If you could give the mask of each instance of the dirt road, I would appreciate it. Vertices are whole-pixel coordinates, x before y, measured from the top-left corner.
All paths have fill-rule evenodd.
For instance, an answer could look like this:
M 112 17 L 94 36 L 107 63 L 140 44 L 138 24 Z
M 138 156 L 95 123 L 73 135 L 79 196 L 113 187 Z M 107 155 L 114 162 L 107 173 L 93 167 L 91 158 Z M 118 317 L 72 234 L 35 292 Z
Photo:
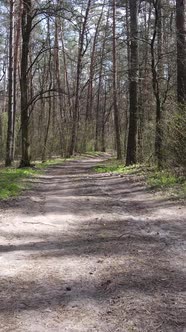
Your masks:
M 37 179 L 33 190 L 19 199 L 13 200 L 0 208 L 0 332 L 9 332 L 129 332 L 133 331 L 140 332 L 186 332 L 186 270 L 185 221 L 186 209 L 177 203 L 166 200 L 148 192 L 144 185 L 128 175 L 123 177 L 116 175 L 92 173 L 91 167 L 97 163 L 99 159 L 85 159 L 78 161 L 71 161 L 61 166 L 54 166 L 43 176 Z

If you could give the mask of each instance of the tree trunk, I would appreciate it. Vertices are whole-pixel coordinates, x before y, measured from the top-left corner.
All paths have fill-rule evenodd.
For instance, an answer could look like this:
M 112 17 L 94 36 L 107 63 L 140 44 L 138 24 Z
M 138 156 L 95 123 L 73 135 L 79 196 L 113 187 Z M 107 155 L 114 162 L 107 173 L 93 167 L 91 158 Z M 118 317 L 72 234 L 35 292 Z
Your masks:
M 14 5 L 15 7 L 15 11 L 14 9 L 15 15 L 15 20 L 14 31 L 15 35 L 14 42 L 14 53 L 13 58 L 14 56 L 13 76 L 13 141 L 14 139 L 12 146 L 12 159 L 14 159 L 15 149 L 15 123 L 16 119 L 17 103 L 17 98 L 18 86 L 17 82 L 18 74 L 18 67 L 20 51 L 20 42 L 21 26 L 21 22 L 22 4 L 22 0 L 19 0 L 18 5 Z
M 84 53 L 83 51 L 84 47 L 84 41 L 87 23 L 87 22 L 92 0 L 88 0 L 87 8 L 86 11 L 85 16 L 83 20 L 82 31 L 80 32 L 79 45 L 78 54 L 77 69 L 76 84 L 75 103 L 74 109 L 73 112 L 73 120 L 71 137 L 71 141 L 69 150 L 69 154 L 70 156 L 73 155 L 75 148 L 76 144 L 78 119 L 79 105 L 80 84 L 82 65 L 82 60 Z
M 51 96 L 51 92 L 49 91 L 48 96 L 48 116 L 46 129 L 44 138 L 44 142 L 42 154 L 42 162 L 45 162 L 46 160 L 46 156 L 47 144 L 48 140 L 49 132 L 51 121 L 52 103 Z M 52 86 L 52 70 L 51 65 L 52 65 L 51 42 L 50 21 L 48 18 L 47 23 L 47 42 L 49 49 L 48 69 L 47 72 L 47 82 L 49 82 L 49 90 L 53 87 Z M 55 72 L 56 70 L 58 68 L 55 68 Z M 56 47 L 56 43 L 55 41 L 55 45 Z
M 138 35 L 137 8 L 138 10 L 137 0 L 129 0 L 130 14 L 130 32 L 131 36 L 130 51 L 129 77 L 129 101 L 130 105 L 129 112 L 129 126 L 128 137 L 127 152 L 126 165 L 135 164 L 137 160 L 136 155 L 137 153 L 136 148 L 137 142 L 136 138 L 137 134 L 137 130 L 138 104 L 137 106 L 138 100 L 138 88 L 137 84 L 138 66 L 138 43 L 137 39 Z
M 158 77 L 157 75 L 158 82 L 158 86 L 156 98 L 156 123 L 155 144 L 155 154 L 158 161 L 158 167 L 161 168 L 162 166 L 162 161 L 163 157 L 162 150 L 163 139 L 162 122 L 162 116 L 161 95 L 161 77 L 163 76 L 162 59 L 161 60 L 162 52 L 162 17 L 161 0 L 158 0 L 157 5 L 157 14 L 158 18 L 157 23 L 157 28 L 158 48 L 158 62 L 157 71 Z
M 161 92 L 160 88 L 161 86 L 160 82 L 162 71 L 161 63 L 162 41 L 162 37 L 161 10 L 161 0 L 157 0 L 157 1 L 158 2 L 154 3 L 155 14 L 155 18 L 154 31 L 153 36 L 151 42 L 151 60 L 152 80 L 153 90 L 156 101 L 156 120 L 155 143 L 155 156 L 157 160 L 158 166 L 158 168 L 162 168 L 163 155 L 162 150 L 163 137 L 162 124 L 162 113 L 161 96 Z M 158 50 L 158 57 L 157 62 L 156 64 L 155 51 L 155 44 L 156 38 L 157 36 Z M 158 62 L 158 67 L 157 65 Z
M 13 16 L 14 4 L 13 0 L 11 0 L 10 3 L 10 20 L 9 41 L 9 58 L 8 79 L 8 124 L 7 137 L 6 154 L 6 158 L 5 165 L 10 167 L 13 160 L 13 155 L 12 155 L 14 140 L 14 116 L 13 111 L 14 113 L 13 102 Z
M 112 49 L 113 57 L 113 99 L 114 115 L 115 135 L 116 147 L 117 155 L 117 159 L 121 159 L 122 157 L 121 148 L 120 135 L 119 116 L 118 102 L 117 89 L 117 73 L 116 46 L 116 0 L 113 0 L 113 44 L 113 51 Z
M 183 104 L 185 103 L 186 99 L 186 5 L 185 0 L 176 0 L 176 18 L 177 40 L 177 97 L 178 103 Z
M 22 29 L 22 43 L 21 66 L 21 76 L 20 80 L 21 100 L 21 122 L 22 144 L 22 153 L 20 167 L 30 167 L 30 148 L 28 128 L 29 115 L 28 108 L 28 77 L 27 72 L 28 66 L 29 44 L 32 26 L 31 5 L 31 0 L 24 0 L 23 3 L 22 21 L 21 25 Z
M 101 124 L 101 152 L 105 152 L 106 151 L 105 142 L 105 124 L 106 126 L 105 119 L 106 110 L 107 100 L 107 96 L 106 85 L 105 87 L 105 92 L 104 103 L 102 111 Z
M 97 151 L 98 151 L 98 146 L 100 127 L 100 115 L 99 117 L 100 99 L 101 91 L 103 79 L 102 74 L 103 76 L 103 69 L 105 49 L 106 40 L 108 32 L 109 22 L 109 9 L 107 13 L 106 28 L 104 34 L 103 43 L 102 41 L 101 50 L 100 65 L 99 74 L 98 89 L 96 107 L 96 112 L 95 135 L 95 139 L 94 150 Z
M 60 28 L 59 30 L 60 24 L 62 22 L 60 22 L 58 17 L 56 15 L 55 20 L 55 39 L 54 46 L 55 44 L 54 55 L 54 60 L 55 76 L 57 85 L 57 89 L 59 94 L 58 103 L 59 101 L 58 106 L 60 117 L 59 131 L 60 131 L 61 140 L 60 145 L 61 143 L 61 155 L 66 155 L 67 151 L 66 152 L 67 149 L 66 138 L 64 134 L 64 126 L 66 119 L 66 112 L 64 112 L 65 107 L 66 109 L 65 97 L 62 96 L 61 90 L 62 84 L 60 72 L 61 72 L 60 64 L 59 49 L 59 36 Z M 64 64 L 65 78 L 67 74 L 66 69 L 66 61 L 64 51 L 64 49 L 63 50 Z M 61 27 L 61 34 L 62 48 L 65 48 L 64 47 L 62 29 Z M 67 91 L 69 92 L 68 82 L 67 83 Z M 70 111 L 70 102 L 68 98 L 69 104 L 69 113 Z M 51 54 L 50 56 L 50 63 L 51 61 Z M 68 77 L 67 76 L 67 81 L 68 81 Z M 69 94 L 68 92 L 68 96 L 69 98 Z

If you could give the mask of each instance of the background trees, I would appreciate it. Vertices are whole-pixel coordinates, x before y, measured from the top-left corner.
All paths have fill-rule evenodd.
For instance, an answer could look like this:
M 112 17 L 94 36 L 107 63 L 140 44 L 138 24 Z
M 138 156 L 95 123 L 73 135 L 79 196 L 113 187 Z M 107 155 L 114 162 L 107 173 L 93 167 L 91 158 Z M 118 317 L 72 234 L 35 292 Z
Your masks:
M 162 167 L 166 164 L 183 163 L 183 145 L 185 138 L 185 112 L 186 78 L 185 5 L 183 0 L 122 1 L 117 0 L 91 1 L 32 0 L 3 0 L 0 6 L 1 29 L 0 33 L 0 158 L 10 165 L 14 158 L 20 160 L 20 166 L 29 166 L 31 161 L 40 158 L 45 159 L 54 155 L 70 156 L 75 152 L 94 150 L 116 149 L 118 158 L 124 157 L 127 164 L 152 160 Z M 177 125 L 180 129 L 178 135 Z

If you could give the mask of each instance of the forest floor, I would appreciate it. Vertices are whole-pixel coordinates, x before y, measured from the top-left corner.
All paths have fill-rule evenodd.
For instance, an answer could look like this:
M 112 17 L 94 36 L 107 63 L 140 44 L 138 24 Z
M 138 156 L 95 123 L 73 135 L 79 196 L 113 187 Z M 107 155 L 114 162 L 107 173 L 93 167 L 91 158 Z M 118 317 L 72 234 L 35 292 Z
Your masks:
M 19 197 L 0 204 L 0 332 L 9 332 L 129 332 L 133 331 L 140 332 L 186 332 L 186 254 L 185 237 L 186 209 L 181 202 L 172 201 L 149 191 L 143 182 L 134 175 L 97 174 L 92 169 L 102 158 L 85 158 L 81 160 L 69 161 L 62 165 L 53 166 L 35 180 L 33 189 Z

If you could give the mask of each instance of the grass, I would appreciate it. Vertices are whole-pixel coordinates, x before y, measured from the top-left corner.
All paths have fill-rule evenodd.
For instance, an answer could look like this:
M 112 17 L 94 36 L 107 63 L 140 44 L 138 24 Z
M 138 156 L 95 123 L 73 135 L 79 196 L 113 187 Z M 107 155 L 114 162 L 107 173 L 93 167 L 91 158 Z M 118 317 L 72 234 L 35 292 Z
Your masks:
M 31 179 L 43 173 L 44 169 L 48 168 L 48 167 L 63 163 L 64 161 L 69 160 L 80 158 L 79 156 L 75 156 L 67 159 L 62 158 L 58 158 L 50 159 L 42 163 L 41 161 L 36 161 L 35 164 L 35 168 L 0 168 L 0 200 L 5 200 L 10 198 L 13 197 L 19 196 L 23 190 L 28 189 L 30 186 L 30 181 L 26 181 L 26 180 Z M 98 156 L 98 153 L 95 153 L 91 152 L 93 153 L 88 153 L 83 155 L 84 157 L 87 156 Z
M 169 193 L 173 196 L 182 198 L 186 198 L 186 178 L 183 176 L 178 176 L 174 175 L 171 171 L 167 170 L 158 171 L 156 167 L 154 166 L 141 165 L 139 164 L 130 166 L 126 166 L 122 162 L 115 159 L 110 159 L 103 164 L 99 164 L 93 169 L 98 173 L 104 173 L 123 174 L 123 175 L 127 174 L 131 174 L 139 176 L 143 176 L 147 184 L 150 189 L 159 190 Z
M 3 200 L 10 198 L 10 197 L 14 197 L 20 194 L 22 190 L 26 189 L 28 186 L 24 180 L 35 176 L 40 172 L 29 168 L 20 169 L 12 168 L 5 168 L 0 170 L 0 199 Z
M 38 169 L 42 169 L 41 170 L 51 166 L 63 163 L 65 160 L 69 160 L 67 159 L 58 158 L 54 159 L 50 159 L 44 162 L 40 162 L 36 161 L 35 164 Z
M 50 159 L 42 163 L 41 161 L 36 161 L 35 164 L 35 168 L 0 168 L 0 200 L 6 200 L 12 197 L 15 197 L 20 195 L 23 190 L 27 189 L 31 186 L 29 181 L 26 180 L 31 179 L 43 173 L 44 169 L 54 165 L 61 164 L 66 160 L 70 160 L 80 158 L 79 156 L 75 157 L 76 156 L 66 159 L 60 158 Z M 96 156 L 100 155 L 97 153 L 89 152 L 85 154 L 81 157 L 90 156 Z
M 30 187 L 30 183 L 27 179 L 32 179 L 37 176 L 41 174 L 44 170 L 46 168 L 53 165 L 59 164 L 65 161 L 64 160 L 64 159 L 57 158 L 59 159 L 48 160 L 43 163 L 39 162 L 35 162 L 36 168 L 4 168 L 0 169 L 0 200 L 6 200 L 12 197 L 15 197 L 20 195 L 22 191 L 29 188 Z
M 130 174 L 138 172 L 141 166 L 140 165 L 124 166 L 124 161 L 122 164 L 122 162 L 115 159 L 110 159 L 106 161 L 105 160 L 104 164 L 99 164 L 93 169 L 98 173 L 109 173 L 126 174 Z
M 147 178 L 147 183 L 150 188 L 164 191 L 165 192 L 172 196 L 180 198 L 186 198 L 186 178 L 183 176 L 178 176 L 174 175 L 171 171 L 165 170 L 160 171 L 154 170 L 156 171 L 151 172 Z
M 93 169 L 98 173 L 105 173 L 124 174 L 122 175 L 129 174 L 143 176 L 149 188 L 157 190 L 160 190 L 171 193 L 174 196 L 184 198 L 186 197 L 186 180 L 184 176 L 177 176 L 173 174 L 167 170 L 157 171 L 156 167 L 151 167 L 144 165 L 135 165 L 126 167 L 122 162 L 115 159 L 109 159 L 103 163 L 98 165 Z M 36 168 L 25 168 L 21 169 L 15 168 L 4 168 L 0 169 L 0 200 L 3 200 L 20 195 L 23 190 L 29 188 L 29 181 L 25 181 L 28 179 L 31 179 L 41 174 L 47 168 L 51 166 L 63 163 L 67 159 L 57 158 L 55 159 L 50 159 L 43 163 L 39 162 L 36 162 Z

